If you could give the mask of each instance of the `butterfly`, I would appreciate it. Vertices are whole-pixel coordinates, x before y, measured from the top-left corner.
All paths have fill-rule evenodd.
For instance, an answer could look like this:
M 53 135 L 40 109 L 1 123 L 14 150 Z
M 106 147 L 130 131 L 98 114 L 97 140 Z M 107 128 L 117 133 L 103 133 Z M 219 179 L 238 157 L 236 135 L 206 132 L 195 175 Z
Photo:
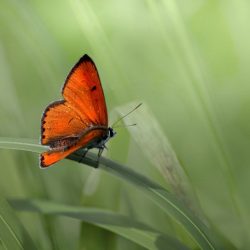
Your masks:
M 49 150 L 40 154 L 40 165 L 43 169 L 53 164 L 66 157 L 75 151 L 81 148 L 88 150 L 92 148 L 96 148 L 99 149 L 98 158 L 105 147 L 105 143 L 117 133 L 110 127 L 108 127 L 108 117 L 104 94 L 96 66 L 90 57 L 84 54 L 72 69 L 66 79 L 62 91 L 63 100 L 56 101 L 48 105 L 42 116 L 41 123 L 41 144 L 49 146 Z

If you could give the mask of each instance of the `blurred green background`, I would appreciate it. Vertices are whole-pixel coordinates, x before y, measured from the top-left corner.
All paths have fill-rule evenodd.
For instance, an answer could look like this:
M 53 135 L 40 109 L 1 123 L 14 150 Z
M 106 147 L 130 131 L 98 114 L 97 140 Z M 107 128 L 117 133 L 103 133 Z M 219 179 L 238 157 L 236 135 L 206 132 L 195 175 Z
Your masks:
M 110 125 L 117 117 L 116 108 L 131 102 L 143 102 L 144 106 L 133 113 L 134 117 L 146 107 L 151 113 L 151 119 L 140 120 L 140 125 L 150 128 L 152 120 L 161 127 L 164 136 L 171 144 L 197 198 L 201 211 L 217 232 L 238 249 L 250 249 L 250 198 L 249 194 L 250 182 L 250 139 L 250 69 L 250 34 L 249 30 L 250 16 L 250 2 L 245 0 L 221 0 L 217 1 L 205 0 L 133 0 L 123 1 L 117 0 L 93 1 L 81 0 L 50 1 L 26 0 L 1 0 L 0 5 L 0 122 L 0 137 L 33 138 L 39 140 L 41 114 L 48 103 L 61 98 L 60 90 L 69 71 L 82 55 L 86 53 L 96 62 L 102 82 L 110 115 Z M 0 149 L 0 192 L 4 197 L 34 198 L 43 198 L 71 205 L 91 206 L 124 212 L 178 238 L 192 248 L 193 244 L 186 235 L 182 235 L 165 215 L 138 191 L 130 186 L 103 172 L 94 170 L 66 160 L 47 170 L 41 170 L 38 166 L 38 154 Z M 18 215 L 40 249 L 142 249 L 136 245 L 114 234 L 91 225 L 67 218 L 43 216 L 25 213 Z M 153 143 L 138 144 L 135 136 L 128 132 L 134 128 L 119 129 L 117 136 L 108 143 L 107 157 L 130 166 L 164 186 L 171 188 L 157 169 L 157 149 L 150 155 L 150 150 L 154 144 L 154 135 L 150 134 Z M 154 157 L 154 164 L 149 161 L 150 157 Z

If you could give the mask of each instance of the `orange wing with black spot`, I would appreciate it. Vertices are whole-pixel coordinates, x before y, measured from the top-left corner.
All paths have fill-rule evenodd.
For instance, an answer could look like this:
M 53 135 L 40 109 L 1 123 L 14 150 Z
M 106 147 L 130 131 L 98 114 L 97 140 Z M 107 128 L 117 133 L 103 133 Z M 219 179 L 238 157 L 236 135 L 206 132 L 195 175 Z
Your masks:
M 108 119 L 105 99 L 99 76 L 95 65 L 89 56 L 84 55 L 74 67 L 69 74 L 62 89 L 62 93 L 64 100 L 54 102 L 46 108 L 43 114 L 41 122 L 41 144 L 50 146 L 50 150 L 41 154 L 40 159 L 40 167 L 47 167 L 64 158 L 76 150 L 85 146 L 103 136 L 107 133 L 108 127 Z

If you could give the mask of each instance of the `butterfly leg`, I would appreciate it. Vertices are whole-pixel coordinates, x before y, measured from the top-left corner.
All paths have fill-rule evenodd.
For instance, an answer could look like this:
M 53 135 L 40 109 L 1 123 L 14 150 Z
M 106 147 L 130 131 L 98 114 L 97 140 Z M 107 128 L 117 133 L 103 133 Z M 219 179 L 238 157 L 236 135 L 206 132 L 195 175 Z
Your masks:
M 89 149 L 85 149 L 82 155 L 81 156 L 80 160 L 78 161 L 80 164 L 88 152 Z
M 99 145 L 98 150 L 99 150 L 97 155 L 97 159 L 95 160 L 90 160 L 92 161 L 87 163 L 87 164 L 95 168 L 98 168 L 99 164 L 100 158 L 104 149 L 106 148 L 106 149 L 108 148 L 104 145 L 100 146 Z M 77 161 L 80 163 L 82 163 L 84 158 L 85 158 L 85 157 L 89 150 L 89 148 L 85 148 L 82 154 L 81 155 L 80 159 Z M 87 157 L 86 160 L 88 159 Z M 84 161 L 85 163 L 85 160 Z
M 99 147 L 98 155 L 97 156 L 96 165 L 93 167 L 98 168 L 99 164 L 99 161 L 101 156 L 104 149 L 104 145 L 103 147 Z
M 103 147 L 101 148 L 99 148 L 98 155 L 98 163 L 101 156 L 104 149 Z

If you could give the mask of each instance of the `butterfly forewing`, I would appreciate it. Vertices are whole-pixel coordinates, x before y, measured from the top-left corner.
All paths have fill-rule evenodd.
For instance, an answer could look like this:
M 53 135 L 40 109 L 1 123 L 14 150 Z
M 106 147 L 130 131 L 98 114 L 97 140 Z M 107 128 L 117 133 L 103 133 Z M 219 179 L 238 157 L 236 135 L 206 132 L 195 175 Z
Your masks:
M 99 76 L 95 65 L 91 58 L 86 55 L 85 54 L 73 68 L 67 78 L 65 84 L 63 88 L 62 93 L 65 99 L 78 114 L 84 118 L 87 117 L 90 122 L 96 125 L 108 125 L 108 121 L 107 112 L 104 95 Z
M 80 134 L 88 124 L 85 121 L 77 115 L 75 111 L 69 106 L 67 104 L 63 99 L 62 101 L 58 101 L 53 103 L 48 106 L 44 112 L 42 119 L 41 144 L 45 145 L 49 145 L 56 140 L 62 138 L 70 136 L 76 136 Z

